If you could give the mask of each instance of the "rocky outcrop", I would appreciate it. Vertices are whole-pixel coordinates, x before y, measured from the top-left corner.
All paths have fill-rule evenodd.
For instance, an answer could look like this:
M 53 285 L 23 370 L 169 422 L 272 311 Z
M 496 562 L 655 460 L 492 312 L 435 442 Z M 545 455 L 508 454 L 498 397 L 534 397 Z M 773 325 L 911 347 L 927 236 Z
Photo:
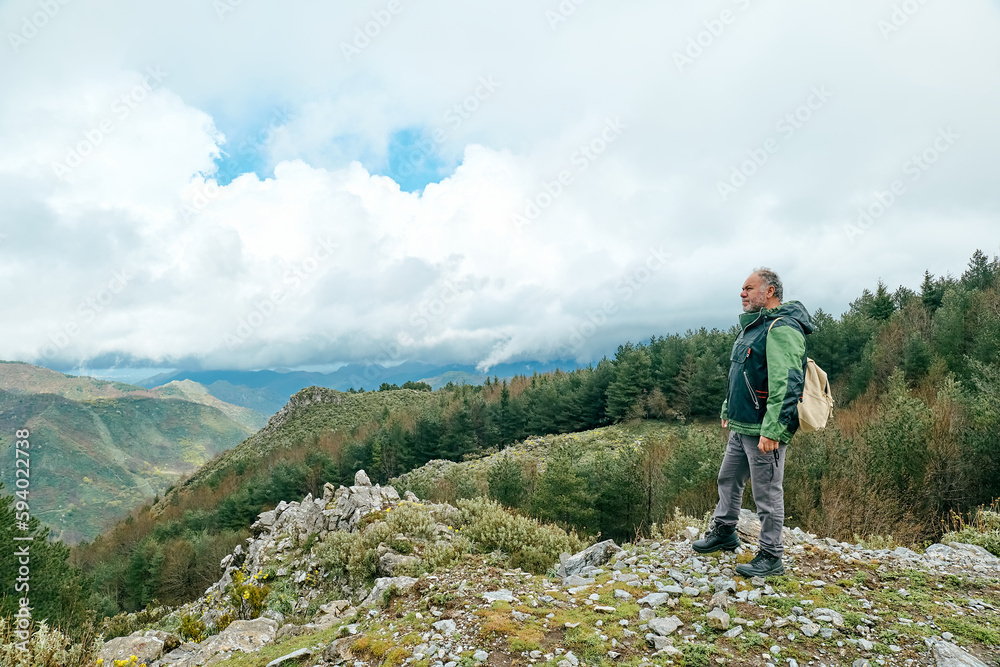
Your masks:
M 220 596 L 232 582 L 235 571 L 242 570 L 249 576 L 260 573 L 314 535 L 322 540 L 329 532 L 339 530 L 353 532 L 357 530 L 362 519 L 370 513 L 389 509 L 401 500 L 394 487 L 373 485 L 363 469 L 356 473 L 354 485 L 335 489 L 332 484 L 325 484 L 323 498 L 314 498 L 310 493 L 300 502 L 281 502 L 272 510 L 261 513 L 251 527 L 254 534 L 245 548 L 241 545 L 220 562 L 224 572 L 218 582 L 206 590 L 206 595 Z M 383 566 L 383 574 L 391 574 L 411 561 L 389 556 Z M 304 562 L 295 574 L 296 583 L 302 583 L 310 572 L 319 566 L 314 562 Z
M 250 653 L 258 650 L 274 640 L 278 629 L 278 622 L 267 618 L 233 621 L 229 626 L 217 635 L 209 638 L 200 644 L 184 644 L 160 659 L 153 667 L 164 667 L 168 665 L 175 667 L 197 667 L 206 663 L 210 660 L 217 662 L 227 658 L 236 652 Z
M 137 657 L 139 663 L 150 663 L 159 658 L 163 652 L 165 644 L 164 640 L 150 633 L 145 634 L 140 630 L 129 636 L 114 638 L 105 643 L 100 653 L 100 657 L 105 665 L 113 665 L 115 660 L 128 660 L 133 654 Z
M 879 576 L 891 570 L 956 573 L 988 582 L 1000 575 L 1000 560 L 978 547 L 963 544 L 933 545 L 920 554 L 909 549 L 870 550 L 792 529 L 785 532 L 787 574 L 803 590 L 800 601 L 777 600 L 794 595 L 768 579 L 743 580 L 733 572 L 739 558 L 745 560 L 760 529 L 755 515 L 745 511 L 740 518 L 741 539 L 748 543 L 738 552 L 699 557 L 689 546 L 697 531 L 676 542 L 641 541 L 623 548 L 608 540 L 560 559 L 561 582 L 516 570 L 501 572 L 470 559 L 454 569 L 409 577 L 420 562 L 409 553 L 423 554 L 416 538 L 383 533 L 385 541 L 374 550 L 377 579 L 371 589 L 344 589 L 344 598 L 319 605 L 317 599 L 325 572 L 306 546 L 334 531 L 357 531 L 385 509 L 394 511 L 400 500 L 394 488 L 375 485 L 360 471 L 350 487 L 324 487 L 323 497 L 285 503 L 257 517 L 253 537 L 222 560 L 224 575 L 207 593 L 222 596 L 238 571 L 248 577 L 270 571 L 294 586 L 292 624 L 272 609 L 264 612 L 274 617 L 235 622 L 213 638 L 172 647 L 166 633 L 137 635 L 108 642 L 103 655 L 125 658 L 146 646 L 150 667 L 212 665 L 240 652 L 251 653 L 270 643 L 340 626 L 338 639 L 267 656 L 273 667 L 286 664 L 376 665 L 364 651 L 351 652 L 358 636 L 419 634 L 419 643 L 395 646 L 405 651 L 404 663 L 426 660 L 431 667 L 503 664 L 510 657 L 525 664 L 548 662 L 559 667 L 581 667 L 583 660 L 564 648 L 548 644 L 581 624 L 576 621 L 550 625 L 553 615 L 573 610 L 594 625 L 588 629 L 610 661 L 640 654 L 680 662 L 690 644 L 751 640 L 784 664 L 784 649 L 805 654 L 822 646 L 848 657 L 838 663 L 811 652 L 816 664 L 877 664 L 880 644 L 897 621 L 922 625 L 927 641 L 901 632 L 888 649 L 894 655 L 920 656 L 913 664 L 943 667 L 977 667 L 984 664 L 929 617 L 907 617 L 898 603 L 889 608 L 866 586 L 877 586 L 904 601 L 910 593 L 896 583 L 898 576 Z M 544 648 L 499 659 L 505 643 L 483 643 L 481 608 L 509 615 L 514 626 L 530 624 L 547 639 Z M 941 603 L 941 611 L 978 619 L 995 614 L 992 597 Z M 209 624 L 219 617 L 201 600 L 186 609 Z M 392 627 L 378 608 L 392 597 Z M 863 563 L 866 577 L 854 579 L 855 564 Z M 837 597 L 815 598 L 837 586 Z M 445 526 L 439 526 L 438 539 L 449 539 Z M 616 637 L 603 629 L 614 623 Z M 325 595 L 340 593 L 326 584 Z M 165 645 L 155 658 L 157 641 Z

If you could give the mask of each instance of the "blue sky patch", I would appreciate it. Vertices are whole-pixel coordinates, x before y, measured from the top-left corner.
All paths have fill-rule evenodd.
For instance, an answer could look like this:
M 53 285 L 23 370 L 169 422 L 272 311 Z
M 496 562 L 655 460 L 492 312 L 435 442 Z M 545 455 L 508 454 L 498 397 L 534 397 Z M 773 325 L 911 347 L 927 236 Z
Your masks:
M 428 183 L 436 183 L 454 172 L 454 166 L 443 159 L 440 153 L 441 143 L 435 140 L 432 132 L 418 128 L 410 128 L 395 132 L 390 138 L 385 170 L 378 173 L 393 178 L 400 186 L 401 190 L 408 192 L 421 192 Z

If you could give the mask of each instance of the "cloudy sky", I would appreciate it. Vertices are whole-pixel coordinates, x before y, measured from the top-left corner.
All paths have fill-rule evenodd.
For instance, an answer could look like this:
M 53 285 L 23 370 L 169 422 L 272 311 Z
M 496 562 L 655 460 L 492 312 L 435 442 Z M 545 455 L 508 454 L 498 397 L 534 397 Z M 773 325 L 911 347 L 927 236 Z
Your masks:
M 877 280 L 917 287 L 924 271 L 961 273 L 974 249 L 998 252 L 1000 122 L 1000 1 L 860 0 L 783 4 L 758 0 L 714 0 L 696 3 L 511 0 L 501 3 L 394 0 L 270 3 L 254 0 L 175 0 L 169 3 L 80 0 L 0 0 L 0 288 L 5 309 L 0 356 L 56 367 L 130 365 L 247 369 L 404 360 L 490 364 L 521 360 L 596 360 L 626 340 L 735 323 L 739 287 L 752 266 L 770 265 L 785 278 L 786 296 L 835 314 Z

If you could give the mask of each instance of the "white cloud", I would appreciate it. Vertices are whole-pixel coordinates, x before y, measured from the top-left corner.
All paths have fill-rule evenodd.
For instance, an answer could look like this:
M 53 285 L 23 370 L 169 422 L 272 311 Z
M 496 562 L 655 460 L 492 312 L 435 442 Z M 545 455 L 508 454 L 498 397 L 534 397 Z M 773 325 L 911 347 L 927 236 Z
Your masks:
M 519 358 L 595 360 L 624 340 L 732 322 L 738 285 L 752 266 L 769 264 L 785 276 L 788 296 L 837 313 L 875 280 L 916 285 L 924 269 L 959 272 L 975 247 L 996 253 L 995 156 L 1000 148 L 997 7 L 983 3 L 927 4 L 885 38 L 878 22 L 892 17 L 893 3 L 852 0 L 834 5 L 779 8 L 748 0 L 678 8 L 650 1 L 618 5 L 586 3 L 553 28 L 545 12 L 559 7 L 519 0 L 491 7 L 399 0 L 401 9 L 349 63 L 339 46 L 389 3 L 288 8 L 244 2 L 220 18 L 209 3 L 186 1 L 151 9 L 110 1 L 99 16 L 70 1 L 25 39 L 39 3 L 15 0 L 0 7 L 8 49 L 0 51 L 0 214 L 6 225 L 0 249 L 4 301 L 20 322 L 0 341 L 0 357 L 70 363 L 110 355 L 161 362 L 244 368 L 407 358 L 489 364 Z M 424 127 L 434 153 L 459 165 L 454 174 L 415 196 L 382 175 L 392 133 Z M 274 176 L 245 175 L 223 187 L 205 186 L 220 152 L 244 158 L 250 150 Z M 907 190 L 860 234 L 844 233 L 875 195 L 903 179 Z M 905 169 L 948 127 L 959 138 L 915 181 Z M 724 202 L 717 186 L 770 141 L 777 147 Z M 817 89 L 830 93 L 804 117 L 778 124 L 807 105 Z M 683 68 L 674 61 L 691 40 L 704 46 Z M 54 173 L 89 145 L 78 167 Z M 649 270 L 651 253 L 666 253 L 670 260 Z

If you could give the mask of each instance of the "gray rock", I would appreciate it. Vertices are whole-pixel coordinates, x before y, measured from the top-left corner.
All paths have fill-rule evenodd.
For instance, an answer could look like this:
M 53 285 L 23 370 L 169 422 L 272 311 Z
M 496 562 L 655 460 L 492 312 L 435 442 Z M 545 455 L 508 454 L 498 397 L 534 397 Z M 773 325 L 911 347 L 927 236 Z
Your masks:
M 455 634 L 457 631 L 457 625 L 452 619 L 443 619 L 432 624 L 432 627 L 443 635 L 448 636 Z
M 275 639 L 278 625 L 273 619 L 259 618 L 258 619 L 233 621 L 228 627 L 217 635 L 210 637 L 200 644 L 183 644 L 159 661 L 159 665 L 170 665 L 174 667 L 195 667 L 207 663 L 216 655 L 222 653 L 229 654 L 235 651 L 250 653 L 255 652 Z
M 742 541 L 754 544 L 758 544 L 761 525 L 759 519 L 754 513 L 746 509 L 742 509 L 737 524 L 737 532 Z M 783 529 L 782 541 L 785 547 L 790 547 L 794 545 L 796 539 L 787 527 Z
M 322 654 L 323 660 L 331 664 L 339 664 L 353 659 L 350 649 L 355 640 L 353 637 L 342 637 L 329 644 L 324 650 Z
M 416 584 L 418 580 L 412 577 L 398 576 L 400 577 L 385 577 L 376 579 L 373 587 L 362 603 L 362 606 L 372 606 L 382 604 L 385 593 L 394 587 L 400 592 L 404 592 Z
M 724 633 L 724 636 L 728 638 L 735 638 L 742 634 L 743 630 L 742 626 L 737 625 Z
M 481 650 L 477 650 L 473 655 L 473 660 L 477 662 L 484 662 L 489 659 L 489 654 L 485 651 Z
M 836 628 L 844 628 L 844 620 L 842 615 L 837 611 L 827 608 L 817 608 L 812 612 L 814 619 L 832 623 Z
M 364 470 L 358 470 L 355 475 L 354 486 L 363 487 L 372 487 L 371 481 Z
M 136 655 L 140 662 L 151 663 L 163 654 L 164 642 L 158 637 L 135 636 L 113 638 L 104 644 L 99 657 L 104 659 L 104 665 L 112 665 L 115 660 L 128 660 L 131 655 Z
M 596 580 L 582 577 L 574 574 L 575 575 L 570 575 L 564 578 L 563 583 L 563 587 L 573 587 L 586 586 L 594 584 Z
M 615 554 L 622 550 L 611 540 L 604 540 L 576 554 L 562 560 L 559 574 L 564 577 L 580 573 L 586 567 L 596 567 L 606 564 Z
M 514 602 L 516 599 L 510 590 L 504 589 L 496 591 L 483 593 L 482 596 L 486 602 L 492 603 L 497 601 L 510 602 Z
M 971 655 L 953 643 L 941 640 L 928 640 L 931 645 L 931 648 L 937 667 L 988 667 L 988 665 L 977 658 Z
M 709 606 L 713 608 L 720 608 L 724 610 L 728 609 L 730 602 L 728 595 L 725 590 L 715 593 L 712 597 Z
M 725 592 L 730 591 L 735 593 L 737 589 L 737 585 L 735 580 L 721 577 L 714 580 L 712 583 L 715 592 Z
M 651 631 L 661 636 L 668 636 L 684 624 L 676 615 L 666 618 L 654 618 L 648 621 L 648 626 Z
M 629 592 L 622 589 L 615 589 L 614 594 L 615 599 L 627 600 L 631 600 L 633 596 Z
M 954 550 L 950 547 L 946 545 L 938 543 L 934 543 L 925 549 L 925 555 L 939 556 L 944 557 L 948 556 L 954 553 Z
M 322 613 L 337 616 L 341 614 L 350 607 L 350 601 L 342 599 L 340 600 L 333 601 L 320 606 L 319 608 Z
M 181 640 L 178 635 L 160 630 L 151 630 L 144 631 L 143 636 L 148 637 L 154 637 L 159 639 L 164 643 L 163 650 L 165 653 L 173 650 L 181 644 Z
M 800 625 L 800 629 L 804 636 L 809 637 L 813 637 L 819 633 L 821 628 L 817 624 L 810 622 L 805 622 Z
M 302 648 L 273 660 L 267 664 L 266 667 L 277 667 L 291 663 L 298 663 L 300 658 L 301 658 L 313 655 L 313 651 L 308 648 Z
M 949 545 L 952 549 L 966 555 L 982 561 L 986 563 L 996 563 L 1000 562 L 998 558 L 981 546 L 957 542 L 951 542 Z
M 666 603 L 669 598 L 668 593 L 661 593 L 650 593 L 641 598 L 637 601 L 639 605 L 647 605 L 651 607 L 657 607 Z
M 184 642 L 181 645 L 160 658 L 157 662 L 153 663 L 156 667 L 180 667 L 188 665 L 199 664 L 191 661 L 192 658 L 198 654 L 202 647 L 199 644 L 191 642 Z M 109 665 L 105 661 L 104 665 Z
M 851 667 L 871 667 L 871 663 L 867 660 L 858 658 L 860 659 L 855 660 Z
M 420 559 L 414 556 L 398 554 L 385 545 L 380 545 L 376 551 L 378 559 L 376 567 L 377 574 L 388 577 L 398 576 L 402 572 L 412 572 L 414 567 L 419 564 Z
M 730 623 L 730 615 L 721 609 L 718 608 L 714 609 L 706 615 L 709 627 L 718 630 L 728 630 Z

